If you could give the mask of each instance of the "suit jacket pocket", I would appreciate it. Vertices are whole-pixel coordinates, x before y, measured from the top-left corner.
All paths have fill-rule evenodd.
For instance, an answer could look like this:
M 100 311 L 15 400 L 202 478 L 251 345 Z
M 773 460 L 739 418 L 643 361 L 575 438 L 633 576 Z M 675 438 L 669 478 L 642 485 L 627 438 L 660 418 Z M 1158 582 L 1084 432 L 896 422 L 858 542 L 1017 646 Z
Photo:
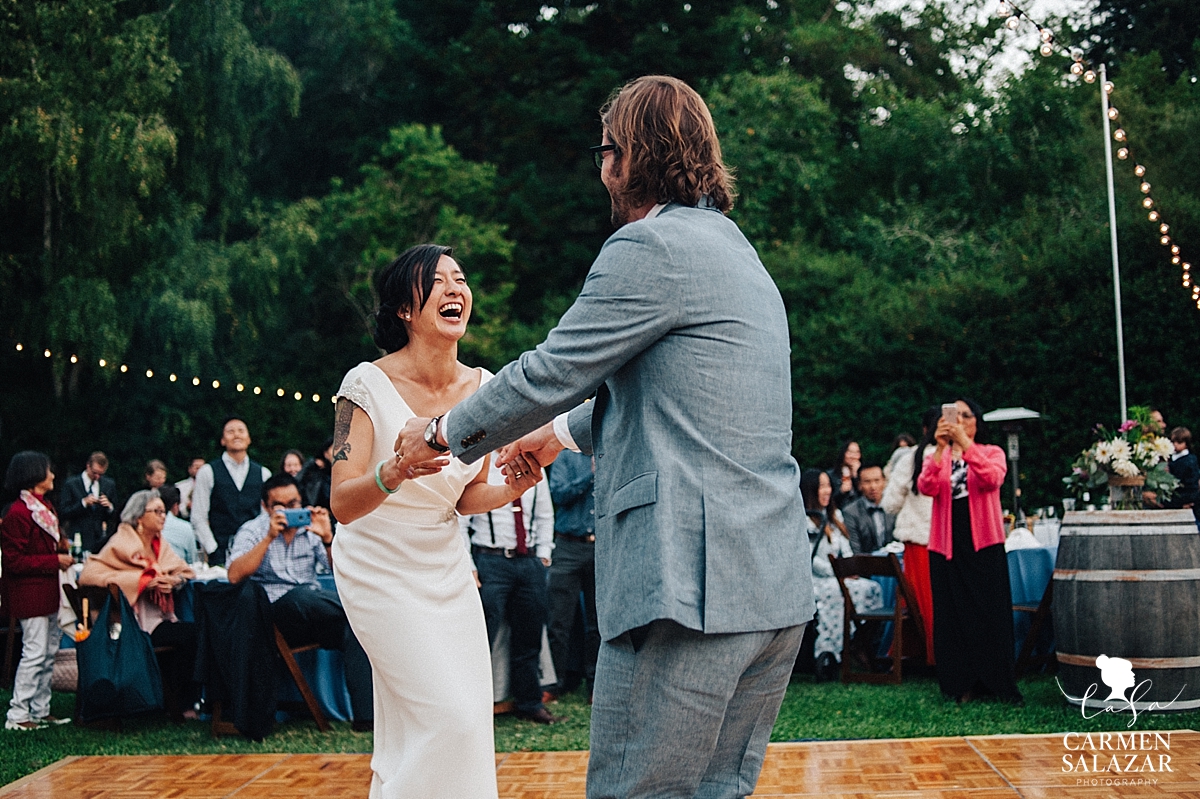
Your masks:
M 614 492 L 609 503 L 608 514 L 614 516 L 634 508 L 655 503 L 657 499 L 657 471 L 640 474 L 628 481 Z

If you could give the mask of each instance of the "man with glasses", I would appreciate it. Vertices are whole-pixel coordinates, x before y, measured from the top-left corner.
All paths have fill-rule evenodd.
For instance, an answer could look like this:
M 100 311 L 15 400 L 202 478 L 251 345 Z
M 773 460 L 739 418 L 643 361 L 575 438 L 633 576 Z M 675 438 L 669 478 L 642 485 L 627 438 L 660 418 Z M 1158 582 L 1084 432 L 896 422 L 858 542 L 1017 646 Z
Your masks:
M 299 487 L 292 475 L 281 473 L 267 479 L 262 485 L 262 509 L 261 514 L 240 526 L 230 547 L 228 575 L 230 583 L 239 583 L 248 578 L 262 584 L 271 603 L 272 620 L 292 648 L 318 642 L 324 648 L 342 650 L 344 665 L 356 732 L 373 730 L 373 694 L 370 662 L 350 627 L 336 591 L 322 589 L 317 578 L 318 565 L 328 572 L 331 567 L 330 547 L 333 535 L 328 511 L 321 507 L 309 507 L 312 522 L 304 527 L 288 527 L 285 510 L 302 509 Z
M 596 670 L 587 791 L 589 797 L 744 797 L 754 791 L 767 744 L 802 638 L 815 610 L 797 464 L 791 455 L 792 387 L 788 322 L 781 296 L 748 240 L 725 214 L 733 205 L 733 178 L 723 164 L 712 117 L 700 95 L 674 77 L 648 76 L 625 85 L 601 112 L 602 142 L 594 149 L 617 228 L 594 262 L 576 301 L 537 350 L 527 352 L 441 418 L 409 420 L 397 441 L 402 469 L 448 450 L 467 463 L 516 440 L 496 457 L 502 466 L 524 451 L 546 467 L 564 447 L 595 456 L 597 612 L 602 642 Z

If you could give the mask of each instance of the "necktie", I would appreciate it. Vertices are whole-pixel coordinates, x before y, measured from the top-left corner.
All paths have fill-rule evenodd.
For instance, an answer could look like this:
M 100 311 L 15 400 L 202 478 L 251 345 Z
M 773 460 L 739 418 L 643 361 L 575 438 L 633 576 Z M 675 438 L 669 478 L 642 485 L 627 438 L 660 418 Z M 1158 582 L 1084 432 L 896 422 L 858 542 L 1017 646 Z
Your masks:
M 520 555 L 524 555 L 528 553 L 527 542 L 527 536 L 524 518 L 521 498 L 519 497 L 512 502 L 516 535 L 516 552 Z

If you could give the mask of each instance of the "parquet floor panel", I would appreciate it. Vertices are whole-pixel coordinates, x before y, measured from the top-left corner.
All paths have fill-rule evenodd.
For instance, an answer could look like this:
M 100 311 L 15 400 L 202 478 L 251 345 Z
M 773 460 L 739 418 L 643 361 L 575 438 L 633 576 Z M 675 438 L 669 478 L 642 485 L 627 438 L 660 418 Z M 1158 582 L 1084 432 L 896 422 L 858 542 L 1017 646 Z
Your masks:
M 799 742 L 770 744 L 754 799 L 1098 799 L 1119 796 L 1180 799 L 1200 799 L 1200 732 L 1172 731 L 1167 748 L 1151 739 L 1136 764 L 1143 769 L 1148 754 L 1157 768 L 1159 755 L 1170 753 L 1169 769 L 1116 774 L 1101 771 L 1111 753 L 1097 743 L 1097 772 L 1064 768 L 1064 755 L 1076 760 L 1083 748 L 1090 766 L 1092 753 L 1077 739 L 1068 750 L 1061 734 L 918 739 Z M 278 754 L 266 755 L 122 756 L 71 757 L 0 790 L 3 799 L 318 799 L 365 798 L 370 780 L 369 754 Z M 505 799 L 584 799 L 588 752 L 515 752 L 496 754 L 499 795 Z

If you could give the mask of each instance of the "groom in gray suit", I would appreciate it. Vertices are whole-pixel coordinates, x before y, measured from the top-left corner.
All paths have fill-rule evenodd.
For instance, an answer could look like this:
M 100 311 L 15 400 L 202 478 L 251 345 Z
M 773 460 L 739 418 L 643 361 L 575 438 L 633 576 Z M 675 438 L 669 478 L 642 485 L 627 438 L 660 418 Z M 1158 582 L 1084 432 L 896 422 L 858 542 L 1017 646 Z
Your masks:
M 797 464 L 791 456 L 791 383 L 787 319 L 780 294 L 746 238 L 724 214 L 733 205 L 733 180 L 724 166 L 711 116 L 700 96 L 678 79 L 650 75 L 627 84 L 602 110 L 603 143 L 593 150 L 612 201 L 615 232 L 604 245 L 577 299 L 542 345 L 520 357 L 442 418 L 410 421 L 396 443 L 402 466 L 429 460 L 445 450 L 469 463 L 506 444 L 497 459 L 514 473 L 533 460 L 544 467 L 565 447 L 595 455 L 596 575 L 601 647 L 596 673 L 587 792 L 589 797 L 743 797 L 754 791 L 771 731 L 814 603 Z

